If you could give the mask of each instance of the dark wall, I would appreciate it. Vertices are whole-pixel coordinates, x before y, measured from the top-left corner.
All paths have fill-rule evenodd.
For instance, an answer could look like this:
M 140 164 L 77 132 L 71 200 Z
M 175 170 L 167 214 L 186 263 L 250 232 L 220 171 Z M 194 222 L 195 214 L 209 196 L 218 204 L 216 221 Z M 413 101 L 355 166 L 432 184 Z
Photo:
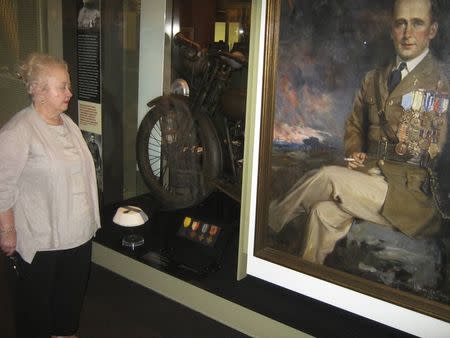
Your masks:
M 107 204 L 123 200 L 123 126 L 122 122 L 123 106 L 123 52 L 124 48 L 122 39 L 123 35 L 123 21 L 122 0 L 109 0 L 107 1 L 102 1 L 102 68 L 103 80 L 102 100 L 103 120 L 103 148 L 104 170 L 103 174 L 104 182 L 104 186 L 103 203 Z
M 67 112 L 70 117 L 76 122 L 78 121 L 77 104 L 78 97 L 77 96 L 78 91 L 77 80 L 77 58 L 76 45 L 77 23 L 76 19 L 77 17 L 77 1 L 72 0 L 72 1 L 62 1 L 63 27 L 63 57 L 68 64 L 72 85 L 73 96 L 70 102 L 68 111 Z
M 214 41 L 214 26 L 216 6 L 216 2 L 209 0 L 176 0 L 174 3 L 174 22 L 179 20 L 180 28 L 193 28 L 193 39 L 203 47 L 207 47 L 210 43 Z
M 103 194 L 101 198 L 101 204 L 103 205 L 121 201 L 123 197 L 123 128 L 122 122 L 123 106 L 123 91 L 122 87 L 123 79 L 123 43 L 122 39 L 123 33 L 123 15 L 122 8 L 123 4 L 121 0 L 101 1 L 101 48 L 102 96 L 101 100 L 102 108 L 103 180 Z M 76 42 L 78 5 L 82 1 L 71 0 L 62 2 L 63 22 L 63 46 L 64 58 L 69 64 L 73 90 L 73 95 L 68 112 L 74 121 L 78 122 L 77 99 L 77 49 Z

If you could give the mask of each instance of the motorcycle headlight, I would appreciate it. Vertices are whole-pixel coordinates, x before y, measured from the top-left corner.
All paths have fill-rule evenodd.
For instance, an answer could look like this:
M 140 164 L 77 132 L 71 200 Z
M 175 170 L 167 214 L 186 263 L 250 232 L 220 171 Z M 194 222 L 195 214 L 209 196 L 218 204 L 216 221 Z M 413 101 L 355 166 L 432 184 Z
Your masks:
M 173 95 L 174 94 L 182 95 L 188 97 L 189 97 L 189 86 L 186 80 L 182 79 L 177 79 L 171 84 L 170 91 Z

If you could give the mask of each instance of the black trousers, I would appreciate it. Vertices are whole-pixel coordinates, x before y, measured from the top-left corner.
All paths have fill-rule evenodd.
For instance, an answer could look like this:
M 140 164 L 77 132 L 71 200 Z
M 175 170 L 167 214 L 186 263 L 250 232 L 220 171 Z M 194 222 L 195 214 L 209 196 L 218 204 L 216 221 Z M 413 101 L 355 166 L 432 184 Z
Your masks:
M 72 249 L 52 251 L 41 251 L 37 253 L 31 264 L 26 262 L 18 255 L 16 261 L 17 273 L 15 277 L 15 317 L 17 338 L 27 337 L 48 338 L 52 335 L 61 336 L 67 336 L 75 334 L 78 329 L 81 309 L 83 302 L 90 270 L 92 246 L 91 240 L 80 246 Z

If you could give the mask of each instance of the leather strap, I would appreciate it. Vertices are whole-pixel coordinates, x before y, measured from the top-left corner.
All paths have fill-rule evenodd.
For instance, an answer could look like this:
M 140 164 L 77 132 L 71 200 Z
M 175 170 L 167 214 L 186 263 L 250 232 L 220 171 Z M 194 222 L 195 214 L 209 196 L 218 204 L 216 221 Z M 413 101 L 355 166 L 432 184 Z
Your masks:
M 379 85 L 380 75 L 381 70 L 377 69 L 376 71 L 375 69 L 374 80 L 374 85 L 375 97 L 377 108 L 378 114 L 380 121 L 380 126 L 388 140 L 393 143 L 398 143 L 399 141 L 397 136 L 388 123 L 387 118 L 386 120 L 385 114 L 382 103 Z
M 375 142 L 377 141 L 370 141 L 368 145 L 368 150 L 367 152 L 369 157 L 371 158 L 401 162 L 405 162 L 411 159 L 413 157 L 408 154 L 402 155 L 398 155 L 395 150 L 397 144 L 386 141 L 385 142 L 381 141 Z M 409 163 L 412 165 L 420 166 L 420 164 Z

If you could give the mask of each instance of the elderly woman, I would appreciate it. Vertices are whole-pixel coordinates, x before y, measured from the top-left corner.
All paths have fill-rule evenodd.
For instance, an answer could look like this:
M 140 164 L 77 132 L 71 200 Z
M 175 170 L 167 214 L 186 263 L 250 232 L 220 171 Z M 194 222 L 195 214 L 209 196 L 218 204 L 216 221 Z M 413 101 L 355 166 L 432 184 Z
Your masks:
M 18 337 L 48 337 L 60 336 L 73 337 L 77 330 L 82 303 L 89 273 L 91 254 L 91 240 L 100 225 L 95 171 L 92 157 L 77 125 L 64 113 L 72 96 L 69 76 L 66 63 L 49 55 L 33 52 L 21 67 L 22 76 L 32 100 L 32 104 L 14 115 L 0 130 L 0 249 L 14 261 L 17 272 L 16 329 Z

